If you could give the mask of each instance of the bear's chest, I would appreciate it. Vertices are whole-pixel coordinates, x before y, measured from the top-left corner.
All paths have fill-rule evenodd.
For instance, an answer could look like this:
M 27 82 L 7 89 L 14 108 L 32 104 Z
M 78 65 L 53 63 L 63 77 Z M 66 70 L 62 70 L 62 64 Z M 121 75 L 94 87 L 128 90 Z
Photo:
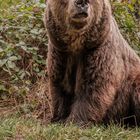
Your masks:
M 81 36 L 80 38 L 78 38 L 71 42 L 69 46 L 68 47 L 69 50 L 74 53 L 77 52 L 81 51 L 84 47 L 84 40 Z
M 73 53 L 67 57 L 67 64 L 66 64 L 64 76 L 62 84 L 64 89 L 65 92 L 66 90 L 66 93 L 73 94 L 74 94 L 76 86 L 77 86 L 78 80 L 81 77 L 83 68 L 83 60 L 82 53 L 77 54 L 73 54 Z
M 66 33 L 65 37 L 63 39 L 66 44 L 68 44 L 68 46 L 67 46 L 69 51 L 73 53 L 73 54 L 78 53 L 84 48 L 85 37 L 84 34 L 77 33 L 73 32 L 69 32 L 67 33 Z

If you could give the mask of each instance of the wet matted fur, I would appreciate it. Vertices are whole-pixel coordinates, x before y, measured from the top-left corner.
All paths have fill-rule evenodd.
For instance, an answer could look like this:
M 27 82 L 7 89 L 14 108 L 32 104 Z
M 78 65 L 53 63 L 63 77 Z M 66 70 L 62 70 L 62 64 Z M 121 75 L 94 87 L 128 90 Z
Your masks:
M 112 15 L 109 0 L 88 0 L 88 17 L 78 21 L 72 20 L 76 10 L 74 3 L 75 0 L 48 0 L 45 15 L 45 24 L 47 29 L 49 41 L 48 50 L 48 64 L 49 86 L 49 91 L 52 95 L 53 115 L 52 121 L 73 122 L 80 124 L 91 123 L 97 124 L 102 123 L 108 124 L 110 121 L 119 122 L 128 118 L 134 119 L 136 124 L 140 125 L 140 59 L 134 51 L 130 47 L 121 35 L 115 20 Z M 134 115 L 134 118 L 130 117 Z

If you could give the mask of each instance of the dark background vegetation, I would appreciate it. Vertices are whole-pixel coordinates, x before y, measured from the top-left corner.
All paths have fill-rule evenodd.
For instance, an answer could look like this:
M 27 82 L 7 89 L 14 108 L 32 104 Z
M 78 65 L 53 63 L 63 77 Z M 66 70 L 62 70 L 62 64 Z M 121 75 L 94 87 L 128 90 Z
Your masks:
M 46 62 L 47 56 L 47 36 L 46 31 L 44 27 L 43 20 L 44 9 L 46 5 L 45 4 L 44 0 L 0 0 L 0 117 L 7 116 L 13 114 L 13 113 L 19 116 L 33 117 L 43 119 L 45 122 L 51 114 L 50 109 L 50 105 L 49 98 L 47 94 L 47 66 Z M 140 0 L 131 0 L 131 2 L 127 0 L 118 1 L 112 0 L 112 10 L 121 31 L 126 40 L 128 41 L 132 48 L 134 48 L 139 55 L 140 53 Z

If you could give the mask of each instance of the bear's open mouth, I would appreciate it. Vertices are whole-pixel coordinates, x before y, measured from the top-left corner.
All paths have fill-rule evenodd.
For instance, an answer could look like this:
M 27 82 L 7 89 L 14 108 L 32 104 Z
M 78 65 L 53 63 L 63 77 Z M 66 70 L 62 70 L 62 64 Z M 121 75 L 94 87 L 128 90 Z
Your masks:
M 73 19 L 77 19 L 86 18 L 88 17 L 88 14 L 85 12 L 80 12 L 82 13 L 75 14 L 73 17 Z

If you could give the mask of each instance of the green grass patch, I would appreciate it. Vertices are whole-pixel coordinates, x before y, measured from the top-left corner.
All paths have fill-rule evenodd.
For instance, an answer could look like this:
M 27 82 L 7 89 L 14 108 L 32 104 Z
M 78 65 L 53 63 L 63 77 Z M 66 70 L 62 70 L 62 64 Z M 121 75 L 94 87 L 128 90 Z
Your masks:
M 11 118 L 0 118 L 0 140 L 5 140 L 9 139 L 14 140 L 12 139 L 27 140 L 139 140 L 140 138 L 140 130 L 139 128 L 131 129 L 126 129 L 116 126 L 112 125 L 106 128 L 107 127 L 99 126 L 93 126 L 92 128 L 82 129 L 76 126 L 71 125 L 67 126 L 59 125 L 60 124 L 52 125 L 46 125 L 34 119 L 26 119 L 14 117 L 9 117 Z

